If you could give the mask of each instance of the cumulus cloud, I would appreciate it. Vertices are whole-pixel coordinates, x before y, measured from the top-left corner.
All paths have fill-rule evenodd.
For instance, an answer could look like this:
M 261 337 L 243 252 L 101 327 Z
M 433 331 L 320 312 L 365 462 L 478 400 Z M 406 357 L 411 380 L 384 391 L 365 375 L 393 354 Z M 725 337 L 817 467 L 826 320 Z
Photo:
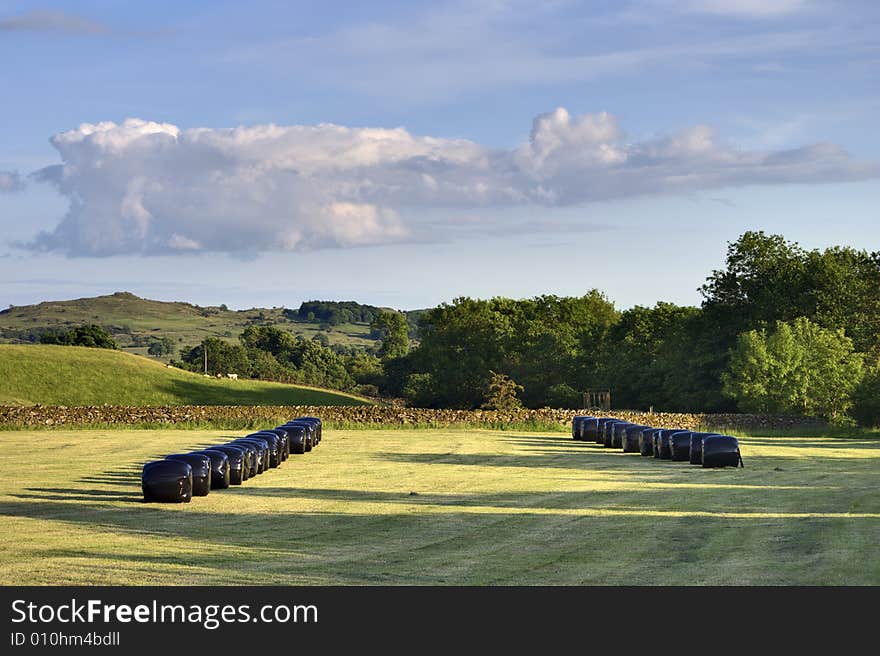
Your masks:
M 0 18 L 0 31 L 59 32 L 84 34 L 105 33 L 108 29 L 105 25 L 77 16 L 59 11 L 34 11 L 5 18 Z
M 0 171 L 0 192 L 12 192 L 21 190 L 24 186 L 24 184 L 19 173 L 12 171 Z
M 757 18 L 767 18 L 788 15 L 805 9 L 811 4 L 804 0 L 687 0 L 683 1 L 679 0 L 671 4 L 680 11 L 688 11 L 726 16 Z
M 724 144 L 710 127 L 698 125 L 652 141 L 629 142 L 614 116 L 604 113 L 575 116 L 560 108 L 535 118 L 528 141 L 513 149 L 490 149 L 472 141 L 413 135 L 404 129 L 352 128 L 338 125 L 294 126 L 263 125 L 225 129 L 187 128 L 137 119 L 84 125 L 51 138 L 63 163 L 37 171 L 33 178 L 53 183 L 70 202 L 68 213 L 53 230 L 39 234 L 27 248 L 85 256 L 144 253 L 240 252 L 359 246 L 423 239 L 437 227 L 420 221 L 420 215 L 446 212 L 452 218 L 483 209 L 530 205 L 553 207 L 648 194 L 688 192 L 752 184 L 833 182 L 880 176 L 878 164 L 859 162 L 835 144 L 814 144 L 787 151 L 743 151 Z M 451 220 L 447 230 L 454 232 L 457 224 Z

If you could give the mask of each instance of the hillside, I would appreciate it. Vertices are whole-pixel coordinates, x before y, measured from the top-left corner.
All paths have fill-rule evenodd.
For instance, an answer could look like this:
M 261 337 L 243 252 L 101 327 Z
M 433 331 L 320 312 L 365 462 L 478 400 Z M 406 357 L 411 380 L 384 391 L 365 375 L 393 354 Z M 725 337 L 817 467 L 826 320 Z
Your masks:
M 368 323 L 350 323 L 331 326 L 297 320 L 284 312 L 284 308 L 255 308 L 247 310 L 228 310 L 222 306 L 203 307 L 183 302 L 167 302 L 145 299 L 127 292 L 118 292 L 111 295 L 63 301 L 48 301 L 33 305 L 11 307 L 0 311 L 0 342 L 13 343 L 30 343 L 36 341 L 39 333 L 51 328 L 60 329 L 91 323 L 99 324 L 108 330 L 121 348 L 131 353 L 146 355 L 151 338 L 169 337 L 179 350 L 197 345 L 207 336 L 234 340 L 249 325 L 277 325 L 290 333 L 310 339 L 320 332 L 326 335 L 330 344 L 361 345 L 365 346 L 374 344 Z
M 325 405 L 362 405 L 370 402 L 359 397 L 326 390 L 260 381 L 215 379 L 168 367 L 150 359 L 112 350 L 50 345 L 7 345 L 0 345 L 0 404 L 89 405 L 112 404 L 125 405 L 252 405 L 304 404 Z

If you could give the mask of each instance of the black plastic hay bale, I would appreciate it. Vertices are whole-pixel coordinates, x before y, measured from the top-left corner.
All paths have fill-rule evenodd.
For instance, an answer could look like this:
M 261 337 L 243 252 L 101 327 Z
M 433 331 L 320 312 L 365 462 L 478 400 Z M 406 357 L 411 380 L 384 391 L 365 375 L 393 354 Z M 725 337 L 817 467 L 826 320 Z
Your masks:
M 702 466 L 705 468 L 728 467 L 744 466 L 742 459 L 738 441 L 735 437 L 724 435 L 712 435 L 703 439 L 703 451 Z
M 265 440 L 268 444 L 269 449 L 268 456 L 268 468 L 274 468 L 281 464 L 281 453 L 283 449 L 281 439 L 278 435 L 271 431 L 258 431 L 248 435 L 245 438 L 259 438 Z
M 715 435 L 718 433 L 704 432 L 696 432 L 692 434 L 689 453 L 689 460 L 691 464 L 702 464 L 703 444 L 704 438 Z
M 658 438 L 658 449 L 655 456 L 660 459 L 672 459 L 671 450 L 671 439 L 672 435 L 680 431 L 680 429 L 662 429 Z
M 231 444 L 250 444 L 256 449 L 256 474 L 258 475 L 263 473 L 268 470 L 269 454 L 269 446 L 267 441 L 261 438 L 247 437 L 232 440 Z
M 624 424 L 629 423 L 622 420 L 614 419 L 607 422 L 606 421 L 603 438 L 603 446 L 607 448 L 612 448 L 614 441 L 614 435 L 616 428 L 619 424 Z
M 145 502 L 188 503 L 192 498 L 192 467 L 187 463 L 181 460 L 165 460 L 149 462 L 144 465 L 142 473 L 142 489 Z
M 583 422 L 588 418 L 585 416 L 578 415 L 573 417 L 572 422 L 572 440 L 583 440 L 583 435 L 582 428 Z
M 248 463 L 249 461 L 248 478 L 252 478 L 262 473 L 262 449 L 250 442 L 242 441 L 242 437 L 229 442 L 228 445 L 233 446 L 237 446 L 244 449 L 248 452 L 249 456 Z
M 611 447 L 621 449 L 623 445 L 624 434 L 629 427 L 634 426 L 631 422 L 622 421 L 614 425 L 612 432 L 612 436 Z
M 315 439 L 317 444 L 321 442 L 323 438 L 323 433 L 322 429 L 323 423 L 321 419 L 317 417 L 306 416 L 304 417 L 298 417 L 294 420 L 304 420 L 309 421 L 314 423 L 316 430 Z
M 242 446 L 230 445 L 211 446 L 209 450 L 215 450 L 226 454 L 229 462 L 229 479 L 230 485 L 240 485 L 249 478 L 250 464 L 250 452 Z
M 289 426 L 299 426 L 305 428 L 304 441 L 304 451 L 307 452 L 311 451 L 315 444 L 317 430 L 315 424 L 309 421 L 301 420 L 292 420 L 281 427 L 285 428 Z
M 654 458 L 659 459 L 661 455 L 661 437 L 664 429 L 655 429 L 652 434 L 652 454 Z
M 287 460 L 290 454 L 290 444 L 287 430 L 280 428 L 275 428 L 271 429 L 266 429 L 259 432 L 267 432 L 275 434 L 279 438 L 280 456 L 280 461 L 282 462 Z
M 604 445 L 606 428 L 609 422 L 617 421 L 616 419 L 607 417 L 597 419 L 597 433 L 595 439 L 596 444 Z
M 639 432 L 638 441 L 639 451 L 642 456 L 653 456 L 653 436 L 657 429 L 650 427 L 646 427 Z
M 299 425 L 286 425 L 284 426 L 278 427 L 287 433 L 290 452 L 292 454 L 301 454 L 305 453 L 306 432 L 306 427 Z
M 182 454 L 173 454 L 166 456 L 166 460 L 175 460 L 187 463 L 191 466 L 192 482 L 192 496 L 207 496 L 211 488 L 211 476 L 212 470 L 210 457 L 204 454 L 192 453 L 184 453 Z
M 270 466 L 270 454 L 271 448 L 267 439 L 260 437 L 249 436 L 242 438 L 237 438 L 240 440 L 246 440 L 255 444 L 259 452 L 259 463 L 260 469 L 259 473 L 262 473 L 268 470 Z
M 225 489 L 229 487 L 230 483 L 230 473 L 229 456 L 224 452 L 214 449 L 206 449 L 198 452 L 207 456 L 211 459 L 211 489 Z
M 639 438 L 641 431 L 649 427 L 646 426 L 638 425 L 630 425 L 623 430 L 621 437 L 621 448 L 624 453 L 639 453 Z
M 228 443 L 229 446 L 236 446 L 242 448 L 247 452 L 248 456 L 247 460 L 248 466 L 246 479 L 252 478 L 256 476 L 260 473 L 260 451 L 254 444 L 235 440 Z
M 586 417 L 581 424 L 581 439 L 584 441 L 595 442 L 598 434 L 599 418 L 593 417 Z
M 690 448 L 691 438 L 693 431 L 682 430 L 674 433 L 670 437 L 669 443 L 670 451 L 670 459 L 674 461 L 689 461 L 690 455 Z
M 318 446 L 322 438 L 322 431 L 321 420 L 313 417 L 299 417 L 292 420 L 295 423 L 304 423 L 311 426 L 311 439 L 312 447 Z

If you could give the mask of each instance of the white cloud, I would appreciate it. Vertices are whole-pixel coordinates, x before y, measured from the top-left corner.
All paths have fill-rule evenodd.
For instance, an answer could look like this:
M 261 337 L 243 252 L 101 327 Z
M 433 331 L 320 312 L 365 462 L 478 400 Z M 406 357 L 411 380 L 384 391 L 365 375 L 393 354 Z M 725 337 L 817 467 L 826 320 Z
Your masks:
M 573 116 L 562 108 L 535 118 L 529 140 L 515 149 L 490 149 L 472 141 L 413 135 L 402 128 L 351 128 L 337 125 L 297 126 L 264 125 L 226 129 L 189 129 L 137 119 L 83 125 L 51 139 L 63 163 L 37 172 L 33 178 L 52 182 L 70 201 L 70 210 L 53 231 L 41 233 L 26 247 L 78 256 L 96 256 L 130 253 L 232 252 L 245 253 L 369 245 L 430 238 L 447 238 L 458 229 L 451 220 L 444 235 L 436 235 L 436 220 L 427 231 L 421 215 L 460 217 L 480 209 L 529 205 L 551 207 L 648 194 L 675 193 L 752 184 L 815 183 L 863 179 L 880 176 L 878 164 L 857 161 L 835 144 L 815 144 L 782 151 L 739 150 L 723 143 L 709 126 L 695 126 L 665 137 L 637 143 L 627 142 L 616 118 L 606 113 Z
M 24 184 L 18 172 L 12 171 L 0 171 L 0 192 L 13 192 L 21 190 L 24 186 Z
M 82 17 L 59 11 L 32 11 L 18 15 L 0 19 L 0 31 L 24 31 L 80 33 L 81 34 L 108 32 L 107 26 Z
M 671 5 L 681 11 L 687 11 L 725 16 L 752 18 L 767 18 L 787 15 L 801 11 L 809 7 L 811 3 L 806 0 L 678 0 Z

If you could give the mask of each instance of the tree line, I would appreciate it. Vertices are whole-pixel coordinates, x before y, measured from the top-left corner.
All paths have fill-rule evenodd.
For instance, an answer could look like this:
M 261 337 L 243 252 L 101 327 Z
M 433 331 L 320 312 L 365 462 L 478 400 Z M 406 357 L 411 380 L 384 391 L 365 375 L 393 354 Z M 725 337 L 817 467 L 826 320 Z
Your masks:
M 579 298 L 544 296 L 525 300 L 460 298 L 426 312 L 420 320 L 420 344 L 408 354 L 385 362 L 382 390 L 421 406 L 475 408 L 485 403 L 494 375 L 503 375 L 523 387 L 518 395 L 525 406 L 581 407 L 584 389 L 611 389 L 615 408 L 705 412 L 755 411 L 842 417 L 849 413 L 868 424 L 880 423 L 880 254 L 842 247 L 808 251 L 779 235 L 748 231 L 728 247 L 724 268 L 712 272 L 699 288 L 703 300 L 700 307 L 687 307 L 661 302 L 651 307 L 638 306 L 621 312 L 596 289 Z

